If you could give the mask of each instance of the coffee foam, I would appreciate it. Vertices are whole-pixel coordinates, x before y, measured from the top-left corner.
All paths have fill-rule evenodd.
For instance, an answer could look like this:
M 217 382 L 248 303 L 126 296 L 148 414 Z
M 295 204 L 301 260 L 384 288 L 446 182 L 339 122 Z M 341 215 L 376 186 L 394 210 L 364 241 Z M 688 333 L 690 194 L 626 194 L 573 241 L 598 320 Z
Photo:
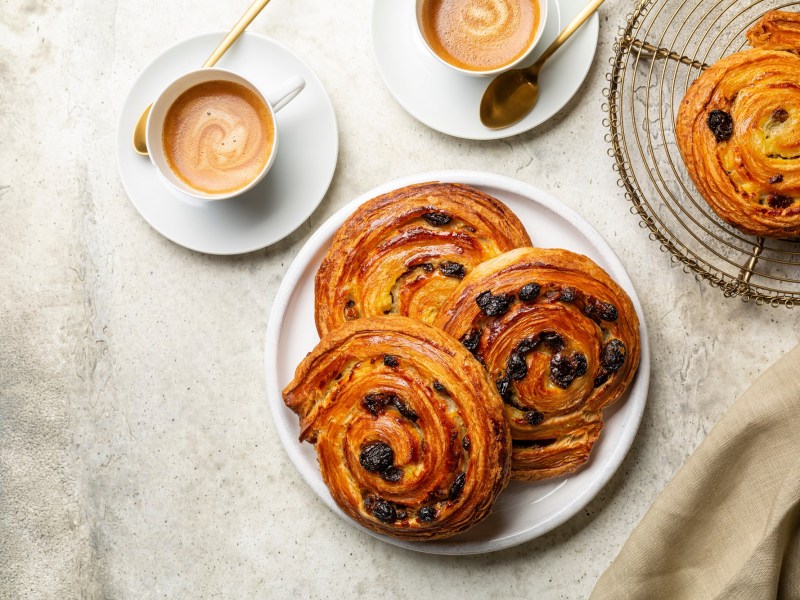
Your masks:
M 243 188 L 259 175 L 270 155 L 274 141 L 274 126 L 272 118 L 263 100 L 248 88 L 238 83 L 226 81 L 211 81 L 196 85 L 180 95 L 167 111 L 163 127 L 162 142 L 167 162 L 174 173 L 190 187 L 206 193 L 227 193 Z
M 513 62 L 527 50 L 534 38 L 538 27 L 539 15 L 538 3 L 534 0 L 427 0 L 423 4 L 421 17 L 423 33 L 434 51 L 445 60 L 455 66 L 470 70 L 491 70 Z

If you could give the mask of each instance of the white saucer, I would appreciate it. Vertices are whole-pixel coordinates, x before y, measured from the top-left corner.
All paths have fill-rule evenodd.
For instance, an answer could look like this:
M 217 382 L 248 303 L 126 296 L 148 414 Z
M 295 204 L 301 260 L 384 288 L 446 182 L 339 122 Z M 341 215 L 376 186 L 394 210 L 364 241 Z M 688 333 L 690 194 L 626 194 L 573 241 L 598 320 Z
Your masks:
M 461 138 L 485 140 L 505 138 L 527 131 L 547 120 L 562 108 L 574 95 L 587 75 L 596 51 L 599 31 L 599 16 L 595 13 L 546 64 L 539 77 L 540 93 L 536 106 L 522 121 L 508 128 L 495 130 L 484 127 L 479 118 L 480 99 L 492 78 L 466 76 L 448 68 L 433 57 L 420 40 L 410 2 L 395 0 L 374 0 L 372 18 L 372 44 L 379 71 L 390 92 L 404 109 L 422 123 L 443 133 Z M 541 39 L 526 66 L 537 58 L 586 4 L 586 0 L 548 0 L 548 17 Z
M 131 146 L 132 130 L 141 113 L 169 83 L 183 73 L 198 68 L 227 33 L 219 32 L 200 35 L 183 41 L 166 50 L 145 69 L 133 85 L 122 109 L 117 136 L 118 165 L 125 190 L 142 217 L 157 231 L 175 243 L 196 251 L 224 255 L 245 253 L 265 247 L 287 236 L 305 221 L 318 206 L 328 189 L 336 166 L 338 151 L 338 133 L 336 119 L 330 99 L 316 75 L 300 58 L 279 43 L 258 34 L 246 32 L 216 65 L 240 73 L 265 90 L 297 74 L 305 78 L 306 87 L 276 118 L 280 134 L 280 147 L 274 164 L 264 181 L 250 191 L 234 199 L 218 201 L 197 200 L 168 188 L 157 173 L 148 158 L 135 153 Z
M 615 253 L 594 229 L 576 213 L 545 192 L 515 179 L 489 173 L 470 171 L 442 171 L 414 175 L 389 182 L 365 193 L 342 208 L 321 225 L 300 251 L 288 270 L 279 288 L 269 317 L 265 346 L 265 372 L 268 403 L 276 429 L 289 457 L 307 484 L 336 513 L 352 525 L 386 542 L 421 552 L 458 555 L 497 551 L 522 543 L 550 531 L 582 510 L 608 481 L 622 462 L 634 439 L 647 399 L 650 371 L 648 335 L 642 309 L 630 279 Z M 605 426 L 586 465 L 572 475 L 535 483 L 512 482 L 503 492 L 489 517 L 471 530 L 448 539 L 432 542 L 407 542 L 374 533 L 355 523 L 337 507 L 321 477 L 314 448 L 311 444 L 298 442 L 299 430 L 298 417 L 283 404 L 281 391 L 293 378 L 296 367 L 319 340 L 314 323 L 314 281 L 316 272 L 338 228 L 365 201 L 394 189 L 414 183 L 433 180 L 466 183 L 498 198 L 510 207 L 525 226 L 535 245 L 541 247 L 561 247 L 587 255 L 605 269 L 630 296 L 640 321 L 641 353 L 638 371 L 626 393 L 604 413 Z

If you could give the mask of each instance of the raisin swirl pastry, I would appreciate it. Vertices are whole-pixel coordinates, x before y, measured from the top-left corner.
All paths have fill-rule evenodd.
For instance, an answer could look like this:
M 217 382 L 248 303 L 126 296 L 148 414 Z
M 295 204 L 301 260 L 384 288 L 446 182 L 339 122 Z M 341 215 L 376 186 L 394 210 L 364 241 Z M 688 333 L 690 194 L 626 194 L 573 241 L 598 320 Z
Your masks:
M 455 337 L 483 363 L 503 399 L 513 441 L 512 478 L 532 481 L 570 473 L 585 462 L 603 426 L 601 410 L 615 401 L 626 390 L 638 366 L 640 345 L 638 319 L 630 298 L 602 269 L 585 256 L 564 250 L 527 248 L 514 250 L 483 263 L 470 274 L 442 307 L 435 323 Z
M 499 395 L 480 364 L 457 341 L 440 330 L 408 317 L 382 316 L 349 322 L 323 338 L 317 347 L 298 366 L 295 377 L 283 391 L 284 403 L 300 417 L 300 440 L 315 443 L 322 477 L 339 507 L 354 520 L 373 531 L 408 540 L 440 539 L 462 532 L 488 516 L 497 497 L 509 480 L 511 440 Z
M 750 49 L 727 56 L 704 71 L 690 87 L 681 103 L 676 124 L 676 138 L 690 177 L 711 208 L 724 220 L 745 233 L 763 237 L 784 238 L 800 235 L 800 56 L 784 50 Z M 763 34 L 773 26 L 762 22 L 751 29 L 751 41 L 773 47 L 783 45 L 778 36 Z
M 746 36 L 752 47 L 767 50 L 784 50 L 796 53 L 800 52 L 800 13 L 780 11 L 769 11 L 747 32 Z
M 474 266 L 507 250 L 532 244 L 527 232 L 516 216 L 502 202 L 467 185 L 431 182 L 404 187 L 375 198 L 362 205 L 340 228 L 316 275 L 315 288 L 315 320 L 320 337 L 347 321 L 362 317 L 396 314 L 407 315 L 429 323 L 433 321 L 439 306 Z

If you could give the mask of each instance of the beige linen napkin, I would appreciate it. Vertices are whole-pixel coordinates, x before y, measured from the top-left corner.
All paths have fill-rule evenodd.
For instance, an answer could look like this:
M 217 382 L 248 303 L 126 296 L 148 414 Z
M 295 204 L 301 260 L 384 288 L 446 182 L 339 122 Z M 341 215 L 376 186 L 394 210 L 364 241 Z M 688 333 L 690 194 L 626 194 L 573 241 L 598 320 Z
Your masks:
M 649 599 L 708 599 L 723 600 L 800 599 L 800 396 L 800 349 L 798 345 L 759 378 L 722 418 L 657 499 L 623 547 L 619 555 L 599 581 L 592 595 L 591 600 Z

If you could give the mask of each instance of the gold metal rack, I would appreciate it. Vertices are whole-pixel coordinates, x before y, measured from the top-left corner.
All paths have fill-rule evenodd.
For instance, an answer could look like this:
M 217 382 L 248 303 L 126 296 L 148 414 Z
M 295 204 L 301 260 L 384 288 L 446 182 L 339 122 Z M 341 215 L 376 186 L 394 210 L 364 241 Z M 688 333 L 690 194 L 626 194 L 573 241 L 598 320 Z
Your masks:
M 726 55 L 746 47 L 745 31 L 770 9 L 798 10 L 800 0 L 782 3 L 778 0 L 641 0 L 619 33 L 608 79 L 609 87 L 605 90 L 609 149 L 627 199 L 632 203 L 631 212 L 641 218 L 640 225 L 685 272 L 722 290 L 726 296 L 763 304 L 793 306 L 800 302 L 800 239 L 782 240 L 756 238 L 743 234 L 717 217 L 697 191 L 687 174 L 674 137 L 674 125 L 680 102 L 689 86 L 704 68 Z

